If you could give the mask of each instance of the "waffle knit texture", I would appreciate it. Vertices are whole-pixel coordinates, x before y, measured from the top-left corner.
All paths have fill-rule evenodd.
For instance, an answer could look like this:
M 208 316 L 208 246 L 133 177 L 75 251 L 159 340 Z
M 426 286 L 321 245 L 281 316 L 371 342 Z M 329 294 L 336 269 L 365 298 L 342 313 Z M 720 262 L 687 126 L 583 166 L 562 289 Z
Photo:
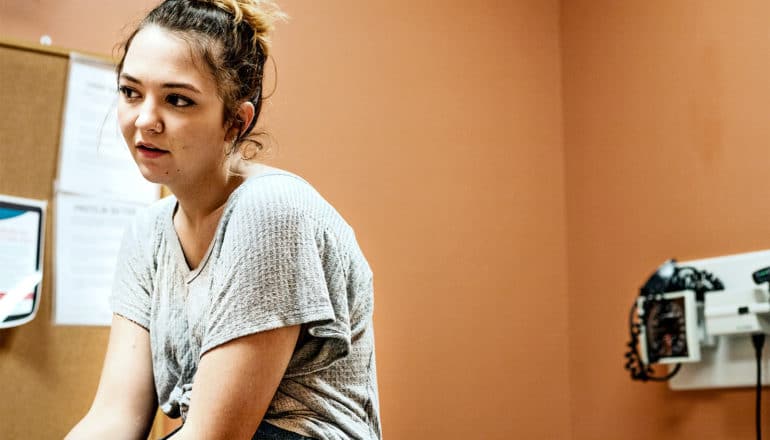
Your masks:
M 159 201 L 139 214 L 123 238 L 111 301 L 113 312 L 131 320 L 149 331 L 157 396 L 161 408 L 169 417 L 187 417 L 194 376 L 201 357 L 210 349 L 239 337 L 286 326 L 302 324 L 300 339 L 263 421 L 315 439 L 381 439 L 372 319 L 373 305 L 372 273 L 356 241 L 353 230 L 332 207 L 304 180 L 287 172 L 276 170 L 249 178 L 234 191 L 227 202 L 210 247 L 198 267 L 190 271 L 172 223 L 177 201 L 173 196 Z

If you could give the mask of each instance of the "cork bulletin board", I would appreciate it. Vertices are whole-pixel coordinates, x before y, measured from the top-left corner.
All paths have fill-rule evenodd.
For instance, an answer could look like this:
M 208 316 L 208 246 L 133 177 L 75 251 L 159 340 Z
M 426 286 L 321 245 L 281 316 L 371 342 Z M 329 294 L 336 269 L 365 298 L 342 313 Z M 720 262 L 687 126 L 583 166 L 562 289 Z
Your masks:
M 109 331 L 108 327 L 54 326 L 51 319 L 53 274 L 52 223 L 55 208 L 53 198 L 69 54 L 64 50 L 0 39 L 0 193 L 13 196 L 47 200 L 44 260 L 40 307 L 34 320 L 19 327 L 0 329 L 0 439 L 61 439 L 87 411 L 95 393 L 107 344 Z M 154 429 L 150 438 L 156 438 L 160 429 Z

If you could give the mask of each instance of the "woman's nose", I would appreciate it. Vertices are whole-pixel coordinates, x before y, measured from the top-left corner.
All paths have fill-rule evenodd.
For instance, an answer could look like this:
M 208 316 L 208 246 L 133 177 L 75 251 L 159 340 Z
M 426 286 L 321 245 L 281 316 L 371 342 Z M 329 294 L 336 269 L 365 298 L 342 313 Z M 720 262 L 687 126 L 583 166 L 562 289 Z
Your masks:
M 157 106 L 150 100 L 145 100 L 141 107 L 138 115 L 135 121 L 135 126 L 142 131 L 148 132 L 159 133 L 163 131 L 163 123 L 157 110 Z

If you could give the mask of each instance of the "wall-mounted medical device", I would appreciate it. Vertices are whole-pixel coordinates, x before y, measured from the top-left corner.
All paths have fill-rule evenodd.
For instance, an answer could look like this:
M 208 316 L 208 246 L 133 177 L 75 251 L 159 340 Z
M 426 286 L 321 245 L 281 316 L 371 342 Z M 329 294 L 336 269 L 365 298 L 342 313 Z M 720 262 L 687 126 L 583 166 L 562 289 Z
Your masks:
M 659 363 L 663 364 L 700 361 L 700 345 L 698 335 L 695 292 L 690 289 L 678 292 L 664 293 L 651 299 L 641 296 L 637 298 L 637 310 L 640 316 L 646 316 L 645 325 L 640 327 L 641 337 L 639 341 L 642 360 L 643 364 Z
M 764 251 L 679 264 L 674 260 L 668 260 L 653 273 L 642 287 L 631 309 L 629 320 L 631 341 L 627 344 L 626 367 L 634 380 L 679 382 L 671 389 L 686 389 L 749 385 L 750 376 L 744 367 L 749 356 L 748 341 L 753 345 L 756 362 L 757 416 L 757 434 L 760 439 L 760 402 L 762 379 L 762 349 L 766 335 L 770 333 L 770 267 L 756 268 L 760 264 L 766 267 L 770 260 L 770 251 Z M 654 364 L 668 364 L 668 374 L 660 374 Z M 736 370 L 746 377 L 739 383 L 735 383 Z M 732 364 L 740 365 L 740 369 L 732 369 Z M 684 370 L 684 379 L 677 377 Z
M 705 297 L 705 307 L 706 329 L 708 334 L 715 335 L 744 334 L 761 333 L 770 334 L 770 292 L 760 288 L 755 288 L 711 293 Z
M 688 266 L 678 266 L 674 259 L 667 261 L 657 269 L 640 290 L 640 294 L 631 310 L 629 319 L 631 339 L 626 356 L 626 369 L 630 371 L 632 379 L 645 381 L 650 380 L 667 380 L 678 372 L 678 365 L 684 362 L 698 362 L 701 358 L 700 352 L 701 342 L 704 338 L 702 305 L 705 293 L 724 290 L 723 282 L 711 273 Z M 677 364 L 676 368 L 666 376 L 655 376 L 651 365 L 659 363 L 664 364 Z

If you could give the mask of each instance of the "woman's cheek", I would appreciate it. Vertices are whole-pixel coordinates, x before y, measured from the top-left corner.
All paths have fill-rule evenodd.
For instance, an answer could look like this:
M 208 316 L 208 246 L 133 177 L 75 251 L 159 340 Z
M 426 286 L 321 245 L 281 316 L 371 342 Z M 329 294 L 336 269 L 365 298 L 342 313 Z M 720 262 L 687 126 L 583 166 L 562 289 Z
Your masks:
M 125 109 L 122 109 L 119 105 L 118 110 L 117 118 L 119 127 L 123 136 L 128 144 L 132 143 L 133 135 L 133 124 L 131 123 L 130 116 Z

